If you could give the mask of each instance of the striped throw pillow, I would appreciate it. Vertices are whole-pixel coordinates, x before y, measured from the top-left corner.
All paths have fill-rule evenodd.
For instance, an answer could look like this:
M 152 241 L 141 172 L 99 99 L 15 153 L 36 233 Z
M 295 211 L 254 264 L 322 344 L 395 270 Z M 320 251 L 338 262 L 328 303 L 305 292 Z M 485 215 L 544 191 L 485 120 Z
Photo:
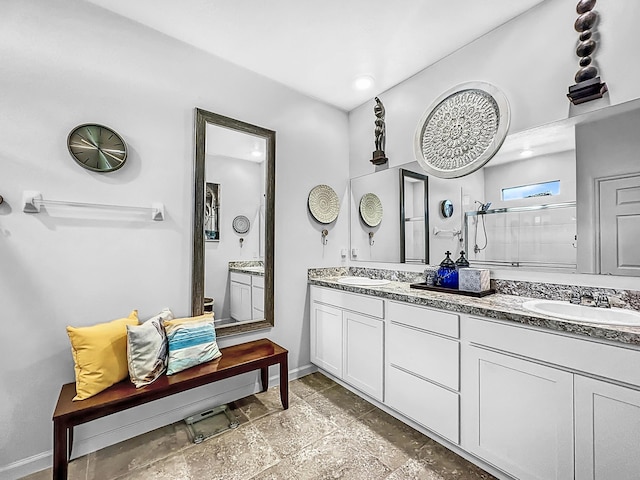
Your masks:
M 167 337 L 169 349 L 167 375 L 171 375 L 200 364 L 220 357 L 221 353 L 217 345 L 213 314 L 208 313 L 197 317 L 184 318 L 166 321 L 164 325 Z

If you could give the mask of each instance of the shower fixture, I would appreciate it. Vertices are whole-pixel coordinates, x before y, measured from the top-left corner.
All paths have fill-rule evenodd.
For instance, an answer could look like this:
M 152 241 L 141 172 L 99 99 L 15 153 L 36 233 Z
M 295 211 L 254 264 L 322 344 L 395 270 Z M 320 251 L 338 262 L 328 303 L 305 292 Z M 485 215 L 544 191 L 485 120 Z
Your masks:
M 475 226 L 474 241 L 474 253 L 477 254 L 486 248 L 488 244 L 488 240 L 484 215 L 480 215 L 476 220 Z M 490 202 L 483 203 L 479 201 L 474 202 L 480 205 L 477 210 L 478 213 L 486 214 L 489 209 L 492 203 Z M 482 225 L 484 236 L 484 246 L 480 247 L 477 240 L 478 234 L 478 223 L 482 221 Z

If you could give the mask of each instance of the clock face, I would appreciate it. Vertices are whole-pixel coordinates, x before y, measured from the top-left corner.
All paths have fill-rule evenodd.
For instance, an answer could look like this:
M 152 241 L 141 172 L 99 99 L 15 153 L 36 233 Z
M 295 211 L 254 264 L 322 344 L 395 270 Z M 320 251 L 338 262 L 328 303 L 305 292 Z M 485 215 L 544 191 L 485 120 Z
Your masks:
M 127 149 L 124 141 L 119 135 L 109 128 L 98 124 L 83 124 L 72 130 L 68 138 L 68 149 L 74 160 L 82 166 L 90 170 L 98 172 L 108 172 L 116 170 L 123 166 L 127 157 Z

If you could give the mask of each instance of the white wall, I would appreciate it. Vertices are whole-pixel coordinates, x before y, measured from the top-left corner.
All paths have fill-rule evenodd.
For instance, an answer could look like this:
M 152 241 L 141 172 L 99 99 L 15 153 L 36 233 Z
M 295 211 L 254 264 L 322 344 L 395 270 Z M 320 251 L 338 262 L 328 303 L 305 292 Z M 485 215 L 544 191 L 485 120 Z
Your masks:
M 472 81 L 482 81 L 495 85 L 505 93 L 511 107 L 511 133 L 570 117 L 580 113 L 624 102 L 640 96 L 640 86 L 635 79 L 640 75 L 640 64 L 629 60 L 632 54 L 630 46 L 636 44 L 635 20 L 640 14 L 640 2 L 609 2 L 597 5 L 600 16 L 598 30 L 601 41 L 594 56 L 603 79 L 611 89 L 605 98 L 574 107 L 568 101 L 566 94 L 578 67 L 578 59 L 574 52 L 578 35 L 573 28 L 576 17 L 574 0 L 548 0 L 482 37 L 378 96 L 385 105 L 387 138 L 385 151 L 391 166 L 414 160 L 413 137 L 420 118 L 434 100 L 444 92 L 461 83 Z M 355 177 L 372 170 L 369 160 L 372 151 L 374 122 L 373 107 L 376 102 L 372 100 L 349 112 L 350 141 L 350 176 Z
M 287 348 L 292 371 L 309 365 L 306 267 L 340 264 L 340 247 L 347 247 L 347 222 L 345 212 L 331 230 L 328 246 L 322 246 L 317 226 L 308 218 L 306 201 L 309 190 L 318 183 L 327 183 L 345 193 L 348 175 L 347 114 L 125 19 L 80 0 L 4 0 L 0 5 L 0 92 L 0 129 L 3 133 L 0 149 L 0 193 L 6 200 L 0 207 L 0 310 L 3 320 L 3 367 L 0 373 L 0 475 L 9 478 L 49 465 L 52 442 L 51 417 L 61 384 L 75 380 L 66 325 L 87 325 L 127 315 L 135 307 L 145 319 L 167 305 L 179 315 L 189 315 L 192 235 L 194 107 L 199 107 L 277 131 L 276 196 L 275 328 L 221 340 L 224 345 L 267 336 Z M 242 377 L 240 385 L 232 382 L 200 389 L 88 424 L 76 430 L 76 453 L 104 445 L 103 432 L 109 432 L 111 442 L 156 426 L 166 412 L 180 414 L 179 407 L 192 405 L 222 389 L 233 389 L 255 381 L 255 377 Z M 66 150 L 66 136 L 73 127 L 84 122 L 100 122 L 117 130 L 129 145 L 129 158 L 122 170 L 100 175 L 80 168 Z M 88 211 L 76 216 L 52 211 L 33 216 L 22 212 L 21 195 L 27 189 L 39 190 L 49 199 L 143 205 L 159 200 L 166 205 L 166 221 L 153 222 L 122 215 L 106 220 Z

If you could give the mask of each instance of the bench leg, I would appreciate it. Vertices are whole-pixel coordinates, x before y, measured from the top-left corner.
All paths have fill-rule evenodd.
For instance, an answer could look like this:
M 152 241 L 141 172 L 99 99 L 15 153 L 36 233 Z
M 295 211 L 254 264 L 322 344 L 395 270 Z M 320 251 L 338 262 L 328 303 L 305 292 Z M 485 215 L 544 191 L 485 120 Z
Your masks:
M 261 382 L 262 388 L 262 392 L 266 392 L 268 390 L 269 386 L 269 371 L 268 367 L 262 367 L 260 370 Z
M 280 392 L 281 400 L 284 410 L 288 409 L 289 405 L 288 384 L 288 357 L 285 355 L 280 363 L 280 370 L 279 374 L 280 378 Z
M 68 459 L 71 459 L 73 444 L 74 427 L 70 426 L 68 429 Z
M 62 422 L 54 420 L 54 430 L 53 463 L 53 480 L 67 480 L 68 467 L 67 446 L 67 437 L 68 429 Z

